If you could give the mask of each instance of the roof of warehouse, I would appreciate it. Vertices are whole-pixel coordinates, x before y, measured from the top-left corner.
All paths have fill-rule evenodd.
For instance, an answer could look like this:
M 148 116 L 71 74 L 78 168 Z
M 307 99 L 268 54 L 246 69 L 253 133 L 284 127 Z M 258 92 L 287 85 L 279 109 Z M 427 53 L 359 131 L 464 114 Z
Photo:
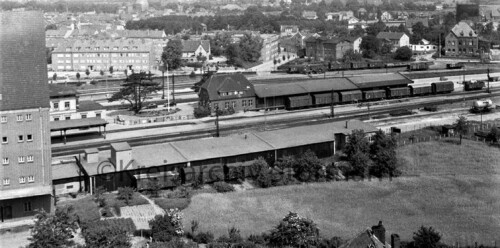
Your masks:
M 147 168 L 164 164 L 174 164 L 185 163 L 189 161 L 170 143 L 163 143 L 159 144 L 143 146 L 133 147 L 133 157 L 138 164 Z
M 359 87 L 360 89 L 377 87 L 388 86 L 400 85 L 407 84 L 412 84 L 413 81 L 402 75 L 398 73 L 392 73 L 390 74 L 376 74 L 364 75 L 349 77 L 348 79 Z
M 68 162 L 55 164 L 52 164 L 52 180 L 54 180 L 70 178 L 78 177 L 79 175 L 79 169 L 76 163 L 77 162 L 73 160 L 72 162 Z
M 284 83 L 262 84 L 255 84 L 254 86 L 255 92 L 258 97 L 265 97 L 282 96 L 299 94 L 316 93 L 334 90 L 336 91 L 351 90 L 355 90 L 359 88 L 353 83 L 346 78 L 338 78 L 320 79 L 313 79 L 296 82 Z

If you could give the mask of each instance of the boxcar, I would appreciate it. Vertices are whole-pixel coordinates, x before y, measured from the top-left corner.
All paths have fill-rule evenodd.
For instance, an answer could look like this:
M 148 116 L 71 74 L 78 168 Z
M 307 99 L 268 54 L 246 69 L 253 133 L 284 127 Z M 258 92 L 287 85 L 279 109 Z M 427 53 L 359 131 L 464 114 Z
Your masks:
M 485 82 L 483 81 L 465 81 L 464 84 L 464 90 L 467 91 L 480 90 L 484 88 L 485 86 Z
M 432 92 L 432 87 L 430 86 L 421 86 L 417 87 L 413 86 L 409 86 L 411 95 L 414 96 L 424 95 L 431 94 Z
M 387 91 L 387 96 L 391 98 L 396 98 L 407 97 L 411 95 L 410 88 L 408 87 L 401 87 L 397 88 L 388 88 Z
M 459 69 L 463 68 L 464 65 L 460 63 L 449 63 L 451 64 L 446 64 L 446 68 L 449 69 Z
M 299 108 L 308 107 L 312 105 L 312 97 L 309 95 L 305 95 L 301 96 L 297 96 L 289 97 L 287 99 L 287 107 L 288 109 L 292 109 Z
M 414 71 L 427 70 L 429 68 L 429 64 L 427 63 L 412 63 L 407 65 L 407 70 L 410 71 Z
M 435 94 L 444 93 L 448 93 L 454 91 L 454 83 L 451 81 L 445 81 L 443 82 L 435 82 L 431 84 L 432 88 L 432 93 Z
M 352 90 L 354 91 L 350 91 L 340 92 L 339 94 L 340 98 L 340 102 L 343 103 L 355 102 L 361 100 L 362 100 L 362 92 L 359 90 Z
M 384 90 L 370 90 L 366 91 L 363 91 L 363 100 L 377 100 L 381 99 L 386 98 L 386 91 Z
M 354 69 L 364 69 L 368 68 L 368 63 L 364 62 L 355 62 L 351 63 L 351 68 Z
M 315 106 L 316 105 L 324 105 L 331 104 L 332 102 L 332 93 L 324 93 L 322 94 L 314 94 L 313 97 Z M 333 95 L 333 102 L 334 104 L 339 103 L 339 94 L 336 92 L 334 92 Z

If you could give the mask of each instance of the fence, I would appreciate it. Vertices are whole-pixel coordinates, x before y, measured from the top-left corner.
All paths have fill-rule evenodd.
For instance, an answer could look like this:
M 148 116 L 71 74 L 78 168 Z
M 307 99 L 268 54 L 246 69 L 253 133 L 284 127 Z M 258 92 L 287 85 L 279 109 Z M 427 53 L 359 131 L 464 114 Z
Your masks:
M 150 117 L 137 119 L 125 120 L 118 119 L 114 119 L 114 123 L 116 124 L 123 125 L 135 125 L 151 123 L 155 123 L 172 121 L 183 120 L 188 120 L 195 119 L 194 115 L 176 115 L 172 116 L 168 116 Z

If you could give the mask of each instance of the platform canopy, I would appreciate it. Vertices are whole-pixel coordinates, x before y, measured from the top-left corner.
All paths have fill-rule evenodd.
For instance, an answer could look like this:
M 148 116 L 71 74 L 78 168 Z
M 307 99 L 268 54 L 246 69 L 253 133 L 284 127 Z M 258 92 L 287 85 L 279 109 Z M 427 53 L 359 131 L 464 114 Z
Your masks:
M 50 123 L 50 127 L 51 131 L 62 131 L 66 130 L 75 129 L 90 128 L 104 126 L 104 127 L 109 123 L 105 120 L 100 118 L 93 117 L 95 118 L 74 119 L 68 120 L 53 121 Z

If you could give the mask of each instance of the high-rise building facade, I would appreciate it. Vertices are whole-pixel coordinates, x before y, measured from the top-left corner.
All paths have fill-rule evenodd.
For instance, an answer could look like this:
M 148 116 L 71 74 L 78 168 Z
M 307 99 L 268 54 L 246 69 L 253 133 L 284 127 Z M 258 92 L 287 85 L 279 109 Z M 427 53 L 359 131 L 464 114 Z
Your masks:
M 52 210 L 51 184 L 51 161 L 49 115 L 49 95 L 45 47 L 45 30 L 42 12 L 27 11 L 25 12 L 0 12 L 0 136 L 1 140 L 0 149 L 0 223 L 9 220 L 32 216 L 37 209 Z

